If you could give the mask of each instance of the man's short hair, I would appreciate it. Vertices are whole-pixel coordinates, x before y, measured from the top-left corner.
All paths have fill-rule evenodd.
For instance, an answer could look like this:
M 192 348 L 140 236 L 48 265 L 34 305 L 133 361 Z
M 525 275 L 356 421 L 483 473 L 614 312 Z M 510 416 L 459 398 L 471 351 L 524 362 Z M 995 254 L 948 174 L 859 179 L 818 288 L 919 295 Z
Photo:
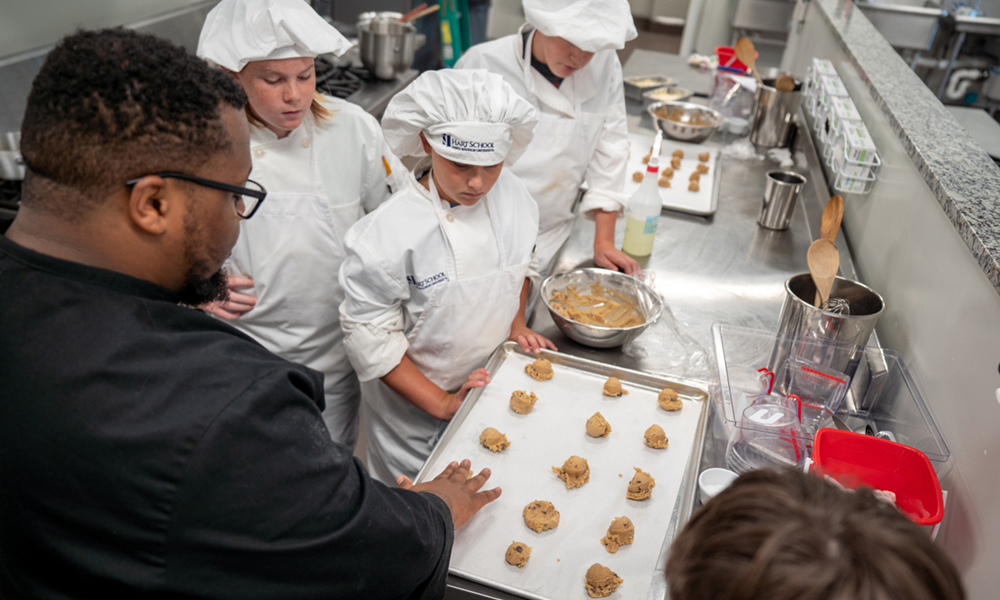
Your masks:
M 877 499 L 870 490 L 844 491 L 812 475 L 794 471 L 763 470 L 746 473 L 696 513 L 673 542 L 666 568 L 671 600 L 896 600 L 959 600 L 965 597 L 961 582 L 947 555 L 929 539 L 928 535 L 893 506 Z
M 128 179 L 160 171 L 188 171 L 219 153 L 231 150 L 231 141 L 220 118 L 220 103 L 241 109 L 247 100 L 239 86 L 228 76 L 174 44 L 154 36 L 119 28 L 96 31 L 80 31 L 65 38 L 50 53 L 32 85 L 22 126 L 21 150 L 28 168 L 25 185 L 38 184 L 39 177 L 49 181 L 45 187 L 73 189 L 74 203 L 58 202 L 45 193 L 25 193 L 25 205 L 70 218 L 85 213 Z

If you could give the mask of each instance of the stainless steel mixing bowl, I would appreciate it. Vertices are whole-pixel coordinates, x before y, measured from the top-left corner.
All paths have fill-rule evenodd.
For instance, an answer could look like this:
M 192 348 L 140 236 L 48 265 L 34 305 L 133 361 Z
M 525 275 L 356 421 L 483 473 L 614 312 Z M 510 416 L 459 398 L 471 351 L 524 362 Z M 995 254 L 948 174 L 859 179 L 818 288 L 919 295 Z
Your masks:
M 559 329 L 570 338 L 582 344 L 599 348 L 608 348 L 620 346 L 637 337 L 660 317 L 663 307 L 663 302 L 659 295 L 649 286 L 638 279 L 623 273 L 597 268 L 584 268 L 550 276 L 541 284 L 541 297 Z M 554 292 L 563 290 L 571 285 L 575 285 L 580 292 L 586 292 L 595 283 L 618 292 L 636 304 L 645 322 L 641 325 L 625 328 L 616 328 L 584 324 L 567 318 L 555 311 L 548 302 Z
M 724 122 L 724 118 L 716 111 L 706 107 L 691 103 L 681 102 L 659 102 L 648 105 L 647 109 L 657 128 L 670 138 L 691 143 L 699 143 L 706 140 L 712 136 Z M 699 125 L 692 122 L 696 114 L 704 124 Z M 673 115 L 673 119 L 667 119 L 668 115 Z

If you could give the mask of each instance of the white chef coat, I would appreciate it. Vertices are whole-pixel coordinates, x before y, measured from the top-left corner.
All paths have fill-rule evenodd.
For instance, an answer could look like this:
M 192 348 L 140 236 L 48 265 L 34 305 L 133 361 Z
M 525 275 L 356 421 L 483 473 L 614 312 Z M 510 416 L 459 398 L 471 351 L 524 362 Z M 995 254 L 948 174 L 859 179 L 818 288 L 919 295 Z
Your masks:
M 585 181 L 589 188 L 581 204 L 581 212 L 592 218 L 594 209 L 623 213 L 629 199 L 623 193 L 629 149 L 622 71 L 616 52 L 612 49 L 597 51 L 587 66 L 566 78 L 558 89 L 530 66 L 530 39 L 525 53 L 522 32 L 532 30 L 526 23 L 518 33 L 471 47 L 458 61 L 455 68 L 482 68 L 501 75 L 519 93 L 540 111 L 540 119 L 533 139 L 524 155 L 509 170 L 523 180 L 539 205 L 540 219 L 537 253 L 543 275 L 547 272 L 550 261 L 569 236 L 573 220 L 572 208 L 580 187 Z
M 411 177 L 409 188 L 394 195 L 387 203 L 352 227 L 345 238 L 347 254 L 339 275 L 346 297 L 340 308 L 345 348 L 363 386 L 364 418 L 370 473 L 384 482 L 392 482 L 398 474 L 413 476 L 430 453 L 442 423 L 396 395 L 379 379 L 397 366 L 406 353 L 420 369 L 423 363 L 434 367 L 421 369 L 426 377 L 447 391 L 456 391 L 472 370 L 483 366 L 495 347 L 507 339 L 525 275 L 537 285 L 538 276 L 532 256 L 538 219 L 537 207 L 523 183 L 504 168 L 492 189 L 479 203 L 488 203 L 487 214 L 500 261 L 487 273 L 479 263 L 463 266 L 463 260 L 482 246 L 483 232 L 476 233 L 457 221 L 450 206 L 439 199 L 432 182 L 430 191 Z M 490 288 L 507 295 L 496 314 L 482 307 L 492 301 Z M 454 324 L 453 328 L 444 327 L 441 321 Z M 470 281 L 473 288 L 460 289 Z M 412 354 L 411 343 L 419 355 Z M 449 318 L 440 318 L 443 310 Z
M 262 184 L 269 194 L 252 218 L 241 223 L 241 233 L 228 265 L 232 273 L 253 278 L 257 306 L 231 323 L 257 340 L 273 353 L 324 373 L 326 397 L 325 420 L 334 440 L 353 447 L 357 437 L 360 387 L 343 347 L 338 308 L 343 296 L 337 277 L 344 256 L 343 237 L 349 227 L 390 197 L 387 181 L 398 187 L 408 179 L 405 168 L 385 144 L 378 122 L 356 105 L 327 97 L 327 106 L 336 112 L 330 119 L 317 123 L 310 111 L 301 125 L 281 139 L 264 127 L 251 126 L 252 178 Z M 382 157 L 389 163 L 394 175 L 388 178 Z

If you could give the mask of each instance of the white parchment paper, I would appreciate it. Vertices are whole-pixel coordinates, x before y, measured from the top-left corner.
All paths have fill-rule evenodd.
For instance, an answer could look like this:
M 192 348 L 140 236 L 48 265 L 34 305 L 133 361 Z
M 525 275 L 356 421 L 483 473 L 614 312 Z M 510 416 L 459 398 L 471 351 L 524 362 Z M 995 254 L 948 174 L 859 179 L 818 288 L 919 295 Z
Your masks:
M 500 498 L 483 509 L 468 525 L 457 531 L 450 567 L 473 579 L 504 584 L 526 596 L 553 599 L 588 599 L 584 584 L 586 570 L 595 562 L 606 565 L 625 580 L 611 598 L 645 599 L 692 448 L 702 403 L 684 398 L 685 408 L 676 412 L 665 412 L 656 401 L 659 390 L 622 383 L 630 393 L 614 399 L 601 394 L 606 377 L 555 364 L 553 380 L 538 382 L 523 371 L 533 359 L 514 353 L 509 355 L 437 460 L 424 472 L 438 474 L 451 460 L 471 459 L 474 472 L 488 466 L 493 474 L 486 486 L 500 486 L 503 492 Z M 562 514 L 558 528 L 538 534 L 525 526 L 521 510 L 533 500 L 548 500 Z M 573 454 L 586 458 L 591 470 L 589 483 L 570 491 L 552 471 Z M 634 544 L 622 546 L 616 554 L 608 553 L 600 541 L 614 518 L 625 515 L 633 521 L 636 530 Z M 626 500 L 626 490 L 637 466 L 652 475 L 657 483 L 650 499 L 643 501 Z M 494 427 L 506 434 L 512 445 L 499 454 L 481 446 L 478 437 L 485 427 Z M 513 412 L 508 401 L 513 390 L 534 391 L 539 398 L 532 412 L 524 416 Z M 523 570 L 505 563 L 505 549 L 515 540 L 532 547 L 531 556 Z M 608 438 L 591 438 L 585 431 L 586 420 L 599 410 L 613 428 Z M 662 426 L 669 440 L 669 448 L 656 451 L 644 444 L 644 431 L 654 423 Z

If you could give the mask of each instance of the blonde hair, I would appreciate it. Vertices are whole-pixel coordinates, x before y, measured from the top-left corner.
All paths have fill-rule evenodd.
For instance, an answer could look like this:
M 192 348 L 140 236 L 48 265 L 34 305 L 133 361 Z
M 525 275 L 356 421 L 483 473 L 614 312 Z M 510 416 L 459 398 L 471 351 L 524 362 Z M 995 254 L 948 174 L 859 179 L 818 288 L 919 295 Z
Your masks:
M 326 98 L 318 91 L 314 91 L 313 98 L 310 107 L 310 111 L 317 122 L 327 121 L 338 112 L 325 106 Z M 250 123 L 258 127 L 262 128 L 266 127 L 265 123 L 256 113 L 248 101 L 244 106 L 244 110 L 247 118 Z

